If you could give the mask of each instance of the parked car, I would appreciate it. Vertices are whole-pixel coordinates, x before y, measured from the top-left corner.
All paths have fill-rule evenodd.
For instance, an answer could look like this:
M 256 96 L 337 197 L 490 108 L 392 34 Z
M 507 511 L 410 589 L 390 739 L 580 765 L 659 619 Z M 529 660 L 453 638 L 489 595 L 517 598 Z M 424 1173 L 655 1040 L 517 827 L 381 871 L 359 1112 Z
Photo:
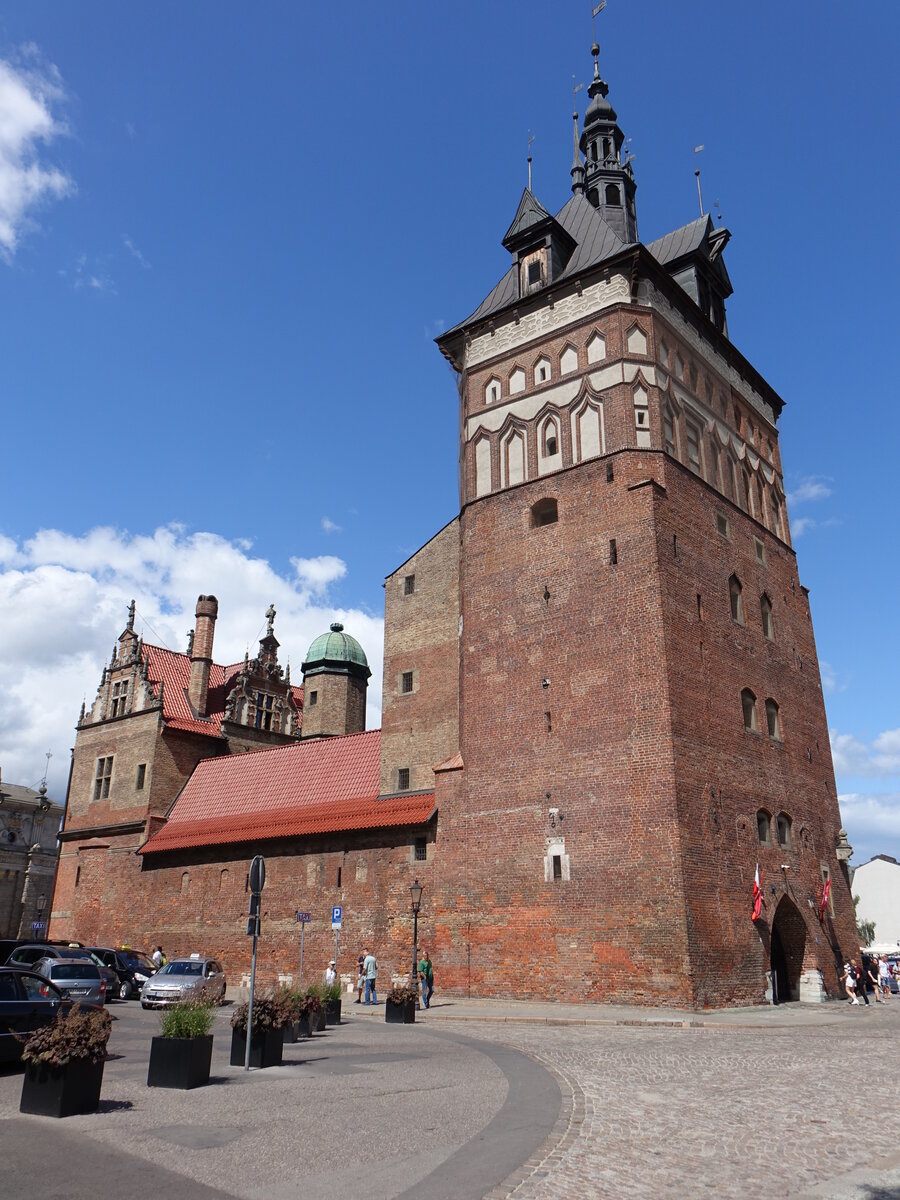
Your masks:
M 71 1007 L 71 1003 L 54 983 L 30 971 L 0 967 L 0 1062 L 16 1062 L 21 1058 L 22 1045 L 14 1035 L 28 1034 L 39 1027 L 54 1021 L 60 1009 L 64 1011 Z
M 106 967 L 114 971 L 118 977 L 117 996 L 123 1000 L 139 997 L 143 984 L 158 970 L 149 958 L 139 952 L 128 949 L 118 950 L 102 947 L 88 947 L 89 952 L 104 963 Z
M 142 1007 L 149 1008 L 170 1004 L 207 989 L 219 1003 L 224 998 L 226 987 L 226 977 L 220 962 L 193 953 L 189 958 L 175 959 L 167 963 L 150 979 L 142 986 L 141 997 Z
M 67 998 L 80 1003 L 100 1005 L 105 1001 L 106 984 L 101 976 L 99 968 L 89 959 L 44 957 L 34 964 L 34 972 L 53 983 Z
M 99 956 L 87 948 L 56 944 L 27 944 L 17 948 L 10 957 L 9 965 L 32 965 L 44 957 L 63 959 L 87 959 L 97 966 L 106 985 L 105 996 L 107 1000 L 119 995 L 120 981 L 116 971 L 107 966 Z

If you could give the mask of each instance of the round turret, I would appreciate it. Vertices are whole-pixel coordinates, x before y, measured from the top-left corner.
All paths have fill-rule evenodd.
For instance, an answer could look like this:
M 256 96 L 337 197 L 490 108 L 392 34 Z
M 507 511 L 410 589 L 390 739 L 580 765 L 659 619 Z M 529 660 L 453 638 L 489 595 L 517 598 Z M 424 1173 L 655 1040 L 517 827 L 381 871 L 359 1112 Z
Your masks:
M 349 674 L 367 680 L 371 675 L 366 656 L 359 642 L 352 636 L 344 632 L 344 627 L 339 621 L 331 624 L 329 632 L 316 637 L 309 648 L 302 666 L 304 677 L 327 673 Z

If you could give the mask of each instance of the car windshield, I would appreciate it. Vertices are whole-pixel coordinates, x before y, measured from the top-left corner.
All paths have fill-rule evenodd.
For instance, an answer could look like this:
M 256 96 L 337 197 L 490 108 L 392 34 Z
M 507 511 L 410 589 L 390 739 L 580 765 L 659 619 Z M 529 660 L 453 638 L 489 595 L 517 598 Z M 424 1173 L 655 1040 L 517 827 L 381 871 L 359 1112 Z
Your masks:
M 99 975 L 97 968 L 93 964 L 86 962 L 70 962 L 56 961 L 51 964 L 51 973 L 50 977 L 54 980 L 80 980 L 87 979 L 96 980 Z
M 155 964 L 144 955 L 132 953 L 123 953 L 122 956 L 129 967 L 139 969 L 151 973 L 155 971 Z
M 176 961 L 167 964 L 160 970 L 159 975 L 203 976 L 203 965 L 201 962 L 189 961 Z
M 60 958 L 71 959 L 95 957 L 82 948 L 54 948 L 54 955 Z

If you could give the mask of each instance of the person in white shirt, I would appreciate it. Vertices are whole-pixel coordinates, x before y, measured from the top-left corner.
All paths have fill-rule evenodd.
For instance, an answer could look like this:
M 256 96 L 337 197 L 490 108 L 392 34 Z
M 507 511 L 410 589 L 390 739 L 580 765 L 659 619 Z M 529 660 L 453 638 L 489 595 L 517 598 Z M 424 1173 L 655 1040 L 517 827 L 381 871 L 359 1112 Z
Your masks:
M 326 969 L 324 977 L 326 987 L 332 986 L 336 981 L 336 964 L 334 960 L 330 960 Z

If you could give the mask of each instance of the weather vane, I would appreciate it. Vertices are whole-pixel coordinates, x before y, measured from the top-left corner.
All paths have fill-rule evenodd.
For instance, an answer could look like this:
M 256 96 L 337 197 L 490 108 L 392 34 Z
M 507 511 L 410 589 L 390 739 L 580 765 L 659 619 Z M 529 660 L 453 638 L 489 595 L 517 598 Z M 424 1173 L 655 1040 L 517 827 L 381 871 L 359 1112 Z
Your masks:
M 530 192 L 532 188 L 532 160 L 531 147 L 535 139 L 535 137 L 529 129 L 527 145 L 528 189 Z
M 700 217 L 704 215 L 700 178 L 700 169 L 696 168 L 694 172 L 697 183 L 698 199 L 700 210 Z M 701 144 L 694 147 L 693 151 L 694 155 L 701 153 L 705 148 L 704 144 Z

